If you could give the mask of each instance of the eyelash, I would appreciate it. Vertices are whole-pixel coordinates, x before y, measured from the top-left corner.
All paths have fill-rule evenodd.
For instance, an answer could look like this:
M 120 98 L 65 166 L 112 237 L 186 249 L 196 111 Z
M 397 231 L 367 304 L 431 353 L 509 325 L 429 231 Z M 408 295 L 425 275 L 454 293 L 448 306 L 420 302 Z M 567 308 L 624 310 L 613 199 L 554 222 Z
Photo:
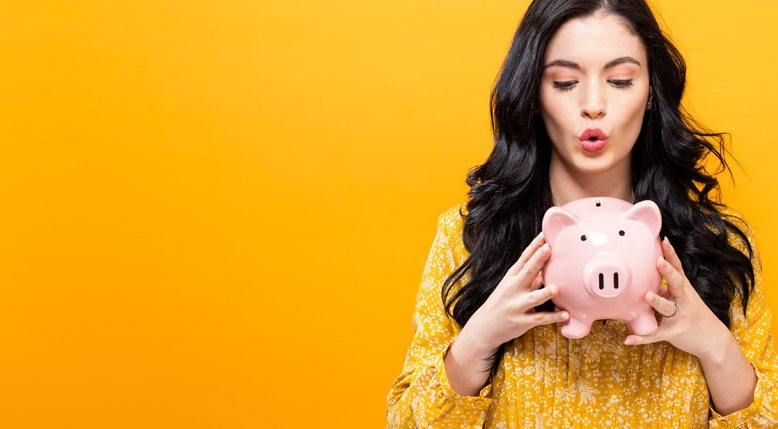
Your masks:
M 553 84 L 553 88 L 566 92 L 572 90 L 573 85 L 578 82 L 574 81 L 558 82 L 554 81 Z M 617 88 L 623 89 L 628 87 L 633 86 L 632 79 L 626 80 L 610 80 L 609 82 L 613 84 Z

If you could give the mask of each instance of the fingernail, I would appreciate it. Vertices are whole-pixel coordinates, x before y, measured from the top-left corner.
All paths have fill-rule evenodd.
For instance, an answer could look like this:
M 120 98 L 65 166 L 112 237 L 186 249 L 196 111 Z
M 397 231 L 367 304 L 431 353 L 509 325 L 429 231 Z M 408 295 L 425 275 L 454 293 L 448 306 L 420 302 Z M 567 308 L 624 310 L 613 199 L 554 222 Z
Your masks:
M 655 295 L 654 294 L 654 293 L 649 291 L 647 294 L 647 298 L 650 300 L 653 300 Z
M 657 264 L 660 268 L 664 268 L 666 266 L 666 262 L 664 258 L 662 257 L 660 257 L 657 263 Z
M 561 312 L 560 317 L 563 320 L 567 320 L 568 318 L 568 314 L 566 313 L 562 313 Z
M 557 286 L 555 285 L 550 285 L 549 287 L 549 291 L 553 294 L 555 294 L 557 291 Z
M 664 239 L 664 241 L 663 239 L 665 245 L 668 247 L 670 247 L 670 244 L 669 239 L 666 235 Z
M 634 340 L 628 338 L 628 339 L 625 340 L 625 345 L 632 345 L 634 342 Z
M 548 252 L 549 248 L 548 244 L 544 244 L 540 249 L 540 253 L 543 255 L 546 255 Z

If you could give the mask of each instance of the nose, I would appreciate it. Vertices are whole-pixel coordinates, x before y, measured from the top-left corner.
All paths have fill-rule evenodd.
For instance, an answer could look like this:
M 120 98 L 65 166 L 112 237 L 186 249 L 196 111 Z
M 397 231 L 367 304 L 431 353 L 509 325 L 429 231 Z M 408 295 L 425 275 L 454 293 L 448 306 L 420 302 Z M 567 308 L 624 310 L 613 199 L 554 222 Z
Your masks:
M 606 105 L 605 98 L 603 94 L 603 89 L 597 83 L 592 82 L 585 92 L 581 107 L 581 116 L 585 118 L 594 119 L 605 116 L 606 112 Z
M 628 286 L 627 282 L 628 278 L 625 268 L 623 267 L 611 265 L 602 265 L 595 268 L 594 272 L 589 279 L 589 287 L 594 294 L 605 298 L 612 298 L 621 294 Z
M 594 295 L 603 298 L 615 298 L 631 287 L 631 272 L 630 265 L 622 258 L 612 254 L 603 254 L 592 259 L 585 269 L 585 287 Z

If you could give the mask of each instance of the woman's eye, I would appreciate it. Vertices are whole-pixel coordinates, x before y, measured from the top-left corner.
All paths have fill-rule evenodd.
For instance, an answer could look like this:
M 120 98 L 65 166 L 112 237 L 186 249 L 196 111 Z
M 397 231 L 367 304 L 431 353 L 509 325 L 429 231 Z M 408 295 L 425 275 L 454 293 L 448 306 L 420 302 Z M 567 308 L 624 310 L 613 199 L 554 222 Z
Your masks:
M 567 91 L 571 90 L 574 84 L 578 82 L 574 81 L 571 81 L 559 82 L 554 81 L 556 82 L 553 82 L 553 88 L 558 89 L 563 91 Z
M 632 81 L 633 80 L 630 79 L 626 80 L 610 80 L 609 82 L 618 88 L 625 88 L 633 85 Z

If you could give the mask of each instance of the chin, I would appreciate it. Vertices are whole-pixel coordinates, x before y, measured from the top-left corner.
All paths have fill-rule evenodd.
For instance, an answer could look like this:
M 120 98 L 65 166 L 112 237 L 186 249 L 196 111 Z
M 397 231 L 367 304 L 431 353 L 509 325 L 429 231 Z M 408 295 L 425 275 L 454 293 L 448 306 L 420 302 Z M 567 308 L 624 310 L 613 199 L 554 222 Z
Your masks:
M 575 168 L 580 174 L 589 175 L 597 175 L 609 172 L 619 164 L 609 157 L 599 157 L 596 159 L 592 159 L 580 160 L 574 164 Z
M 606 173 L 613 168 L 611 167 L 613 166 L 597 167 L 588 166 L 586 167 L 582 167 L 577 169 L 580 174 L 585 175 L 597 175 Z

